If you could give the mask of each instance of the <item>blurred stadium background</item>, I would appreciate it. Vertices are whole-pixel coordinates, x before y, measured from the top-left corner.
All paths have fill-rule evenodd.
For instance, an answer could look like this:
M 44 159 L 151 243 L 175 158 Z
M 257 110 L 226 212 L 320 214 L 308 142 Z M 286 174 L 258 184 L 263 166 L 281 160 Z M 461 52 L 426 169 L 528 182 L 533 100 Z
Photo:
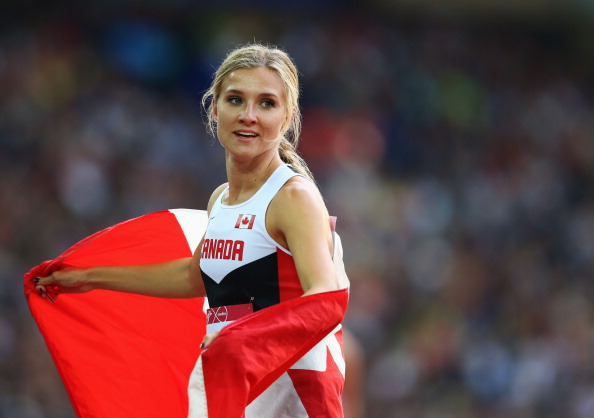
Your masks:
M 594 194 L 594 2 L 587 0 L 379 0 L 355 1 L 310 0 L 205 2 L 185 0 L 107 0 L 92 2 L 23 0 L 2 2 L 0 19 L 0 418 L 71 418 L 74 414 L 22 293 L 22 273 L 43 260 L 52 258 L 81 238 L 114 223 L 155 210 L 180 207 L 204 209 L 209 194 L 225 177 L 222 149 L 205 134 L 199 100 L 214 69 L 228 49 L 253 40 L 282 46 L 295 58 L 302 74 L 304 128 L 301 150 L 316 175 L 331 212 L 338 216 L 352 285 L 352 300 L 346 324 L 362 345 L 366 365 L 364 418 L 539 418 L 556 417 L 585 418 L 594 416 Z

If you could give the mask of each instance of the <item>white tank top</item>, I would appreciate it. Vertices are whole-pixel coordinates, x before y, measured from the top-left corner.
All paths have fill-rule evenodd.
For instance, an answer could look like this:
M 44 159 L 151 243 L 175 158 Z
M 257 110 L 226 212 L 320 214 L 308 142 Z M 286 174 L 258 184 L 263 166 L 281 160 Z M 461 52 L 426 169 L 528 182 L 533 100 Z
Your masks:
M 253 196 L 245 202 L 232 206 L 223 204 L 222 199 L 228 189 L 222 192 L 212 207 L 201 253 L 200 266 L 210 307 L 214 307 L 252 303 L 255 311 L 302 295 L 303 291 L 297 274 L 291 253 L 277 244 L 268 233 L 266 229 L 266 213 L 272 199 L 289 179 L 299 174 L 287 165 L 280 165 Z

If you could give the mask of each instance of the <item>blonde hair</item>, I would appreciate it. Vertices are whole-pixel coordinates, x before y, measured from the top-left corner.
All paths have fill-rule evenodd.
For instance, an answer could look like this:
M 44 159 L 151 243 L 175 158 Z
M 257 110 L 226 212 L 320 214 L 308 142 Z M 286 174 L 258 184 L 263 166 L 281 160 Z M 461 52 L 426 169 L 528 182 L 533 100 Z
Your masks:
M 250 44 L 230 51 L 215 73 L 211 85 L 202 98 L 202 103 L 207 115 L 207 128 L 216 137 L 216 121 L 213 113 L 215 104 L 221 92 L 223 82 L 230 73 L 238 69 L 245 69 L 263 67 L 273 70 L 280 78 L 285 88 L 287 111 L 292 116 L 289 124 L 282 137 L 279 147 L 279 153 L 283 162 L 290 165 L 299 173 L 311 179 L 313 176 L 306 163 L 296 152 L 301 130 L 301 115 L 298 102 L 299 96 L 299 86 L 298 73 L 295 65 L 287 53 L 275 47 L 271 47 L 258 44 Z

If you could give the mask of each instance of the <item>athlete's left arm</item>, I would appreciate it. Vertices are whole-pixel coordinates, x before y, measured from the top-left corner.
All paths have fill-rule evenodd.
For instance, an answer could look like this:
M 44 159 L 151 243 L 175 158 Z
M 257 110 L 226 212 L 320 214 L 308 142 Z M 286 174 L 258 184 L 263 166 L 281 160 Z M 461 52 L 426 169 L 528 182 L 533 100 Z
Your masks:
M 291 251 L 305 295 L 335 290 L 339 288 L 332 258 L 333 248 L 332 234 L 329 223 L 329 215 L 321 195 L 313 183 L 301 177 L 294 177 L 280 190 L 271 203 L 269 210 L 271 225 L 282 245 Z
M 272 238 L 283 247 L 291 251 L 305 296 L 340 289 L 337 279 L 332 258 L 333 248 L 332 234 L 330 229 L 329 216 L 321 195 L 313 183 L 300 177 L 295 177 L 287 182 L 271 202 L 266 217 L 266 227 Z M 204 336 L 201 348 L 206 348 L 218 337 L 219 331 Z

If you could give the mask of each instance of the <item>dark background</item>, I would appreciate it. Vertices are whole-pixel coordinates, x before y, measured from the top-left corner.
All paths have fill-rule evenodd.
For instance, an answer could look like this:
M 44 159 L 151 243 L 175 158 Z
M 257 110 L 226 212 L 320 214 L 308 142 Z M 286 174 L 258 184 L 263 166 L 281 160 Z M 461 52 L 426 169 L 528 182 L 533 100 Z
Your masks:
M 529 418 L 594 417 L 594 334 L 592 270 L 594 266 L 594 50 L 594 3 L 587 0 L 543 1 L 436 0 L 362 1 L 303 0 L 206 2 L 181 0 L 74 2 L 4 1 L 0 14 L 0 418 L 71 418 L 72 408 L 23 297 L 22 274 L 41 261 L 52 258 L 83 237 L 112 224 L 156 210 L 181 207 L 204 209 L 210 192 L 225 179 L 223 149 L 205 133 L 199 99 L 227 50 L 250 41 L 280 45 L 293 56 L 301 72 L 304 128 L 300 150 L 314 172 L 343 238 L 346 264 L 352 284 L 352 297 L 346 323 L 365 353 L 365 418 Z

